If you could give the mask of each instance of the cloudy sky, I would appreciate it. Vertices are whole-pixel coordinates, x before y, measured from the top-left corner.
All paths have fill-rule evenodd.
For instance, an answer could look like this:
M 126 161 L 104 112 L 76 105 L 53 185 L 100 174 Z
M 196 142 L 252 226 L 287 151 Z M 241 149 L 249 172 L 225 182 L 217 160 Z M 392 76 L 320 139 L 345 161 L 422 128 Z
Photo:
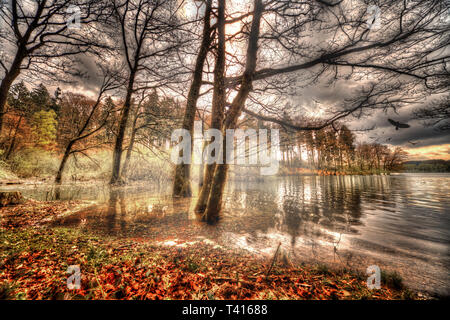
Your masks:
M 409 153 L 409 160 L 422 160 L 439 159 L 450 160 L 450 131 L 444 131 L 431 127 L 425 125 L 424 121 L 419 120 L 414 116 L 413 111 L 421 107 L 421 104 L 415 104 L 397 109 L 397 114 L 392 110 L 385 112 L 381 110 L 374 112 L 368 116 L 360 119 L 347 118 L 346 123 L 350 128 L 354 130 L 359 142 L 372 143 L 378 143 L 395 147 L 399 146 Z M 319 101 L 324 105 L 333 105 L 338 103 L 343 100 L 353 87 L 347 83 L 339 82 L 333 88 L 320 86 L 306 88 L 299 91 L 299 95 L 295 99 L 295 103 L 303 105 L 307 114 L 314 115 L 321 114 L 317 110 L 317 106 L 314 101 Z M 389 118 L 399 122 L 409 124 L 411 128 L 396 130 L 388 121 Z M 366 131 L 359 131 L 370 128 L 374 130 Z
M 397 115 L 392 111 L 387 113 L 379 112 L 370 117 L 364 122 L 367 127 L 375 126 L 374 130 L 360 134 L 359 137 L 362 141 L 373 142 L 395 146 L 401 146 L 410 154 L 410 160 L 418 160 L 439 159 L 450 160 L 450 131 L 441 131 L 435 128 L 424 126 L 423 121 L 414 119 L 412 113 L 413 107 L 410 108 L 406 107 L 399 110 Z M 386 120 L 389 118 L 403 123 L 407 123 L 412 127 L 405 129 L 399 129 L 397 132 L 394 127 Z M 352 124 L 354 126 L 362 124 L 359 122 Z

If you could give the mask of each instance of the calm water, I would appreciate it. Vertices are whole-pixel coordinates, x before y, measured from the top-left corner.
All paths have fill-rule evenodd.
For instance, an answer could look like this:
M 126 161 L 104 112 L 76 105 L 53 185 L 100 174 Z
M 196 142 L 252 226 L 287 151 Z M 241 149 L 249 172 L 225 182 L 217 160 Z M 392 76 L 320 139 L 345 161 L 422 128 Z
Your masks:
M 291 261 L 324 262 L 363 270 L 376 263 L 382 270 L 397 271 L 402 275 L 407 285 L 415 289 L 449 295 L 450 281 L 450 200 L 448 196 L 450 188 L 450 174 L 400 174 L 388 176 L 273 177 L 257 181 L 230 181 L 228 184 L 223 218 L 217 226 L 208 226 L 198 222 L 192 210 L 196 200 L 171 199 L 168 186 L 137 186 L 111 192 L 106 186 L 72 186 L 61 189 L 61 197 L 65 199 L 96 199 L 104 203 L 59 220 L 55 224 L 87 229 L 97 233 L 137 239 L 151 239 L 165 245 L 184 245 L 198 241 L 207 241 L 231 248 L 244 248 L 255 254 L 271 258 L 280 242 L 284 253 Z M 51 199 L 55 192 L 48 186 L 24 189 L 23 193 L 34 198 Z

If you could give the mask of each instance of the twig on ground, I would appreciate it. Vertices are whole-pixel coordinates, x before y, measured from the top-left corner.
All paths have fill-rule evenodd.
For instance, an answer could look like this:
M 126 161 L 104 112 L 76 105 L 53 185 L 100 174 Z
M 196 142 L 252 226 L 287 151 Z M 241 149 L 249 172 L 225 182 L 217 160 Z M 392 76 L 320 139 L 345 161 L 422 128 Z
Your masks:
M 273 258 L 272 261 L 271 265 L 266 274 L 266 277 L 269 276 L 270 273 L 273 267 L 277 257 L 281 244 L 281 242 L 280 242 L 275 253 Z

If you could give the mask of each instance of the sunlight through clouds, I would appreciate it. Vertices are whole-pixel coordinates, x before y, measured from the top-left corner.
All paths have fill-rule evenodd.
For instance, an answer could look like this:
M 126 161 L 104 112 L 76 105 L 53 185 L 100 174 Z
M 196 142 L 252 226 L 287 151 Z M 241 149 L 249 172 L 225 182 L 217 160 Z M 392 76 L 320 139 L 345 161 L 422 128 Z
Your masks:
M 424 160 L 435 159 L 450 160 L 450 144 L 444 144 L 442 145 L 436 145 L 417 148 L 406 148 L 405 150 L 409 156 L 409 160 Z

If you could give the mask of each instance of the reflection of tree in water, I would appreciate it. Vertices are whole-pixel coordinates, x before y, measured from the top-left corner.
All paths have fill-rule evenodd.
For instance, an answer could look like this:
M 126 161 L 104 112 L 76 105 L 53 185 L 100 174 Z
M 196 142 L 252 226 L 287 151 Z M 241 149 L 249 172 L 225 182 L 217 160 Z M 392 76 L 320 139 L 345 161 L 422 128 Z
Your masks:
M 321 183 L 322 193 L 320 204 L 322 214 L 318 223 L 319 224 L 333 231 L 351 232 L 351 225 L 359 222 L 362 213 L 361 202 L 361 190 L 353 183 L 353 179 L 345 179 L 348 177 L 339 176 L 335 177 L 321 177 L 327 179 Z
M 107 205 L 106 216 L 106 224 L 108 233 L 112 233 L 116 230 L 115 227 L 116 222 L 118 213 L 117 212 L 118 203 L 121 197 L 122 199 L 122 204 L 123 202 L 123 194 L 117 189 L 115 189 L 111 188 L 110 193 L 109 200 Z M 121 218 L 122 216 L 123 218 L 124 214 L 122 211 Z M 120 210 L 124 209 L 121 205 Z
M 286 177 L 267 180 L 263 183 L 251 182 L 232 183 L 226 195 L 223 219 L 217 227 L 202 231 L 189 219 L 190 201 L 163 196 L 155 197 L 152 192 L 144 193 L 126 192 L 121 188 L 109 189 L 109 201 L 94 213 L 90 225 L 96 231 L 118 236 L 129 236 L 158 238 L 194 235 L 202 235 L 204 231 L 208 237 L 220 236 L 221 232 L 230 232 L 242 235 L 249 235 L 249 240 L 260 241 L 261 236 L 277 233 L 289 235 L 292 248 L 300 238 L 313 246 L 317 239 L 325 240 L 331 243 L 338 240 L 338 233 L 346 234 L 357 232 L 353 225 L 361 224 L 362 206 L 366 201 L 386 201 L 390 198 L 391 186 L 386 184 L 385 177 L 325 177 Z
M 100 218 L 106 220 L 104 231 L 110 235 L 121 236 L 144 237 L 150 236 L 155 237 L 166 235 L 176 236 L 181 227 L 186 228 L 188 223 L 188 214 L 190 206 L 190 199 L 174 199 L 171 197 L 155 197 L 135 196 L 125 193 L 123 189 L 111 189 L 109 199 L 106 206 L 102 211 Z
M 233 186 L 234 190 L 227 194 L 227 211 L 238 229 L 257 230 L 264 232 L 274 228 L 279 231 L 286 231 L 295 238 L 301 233 L 307 235 L 314 231 L 307 228 L 303 223 L 308 222 L 319 225 L 331 230 L 348 230 L 347 225 L 358 221 L 361 215 L 361 191 L 354 185 L 349 185 L 341 176 L 335 181 L 322 179 L 327 177 L 305 177 L 301 178 L 290 178 L 278 179 L 272 182 L 266 182 L 263 186 L 251 184 L 237 183 Z M 300 230 L 303 224 L 304 228 Z
M 297 177 L 278 179 L 263 184 L 245 183 L 235 183 L 227 198 L 227 209 L 232 230 L 236 232 L 253 234 L 257 231 L 267 233 L 274 229 L 278 232 L 284 232 L 292 236 L 291 243 L 294 246 L 299 235 L 312 241 L 318 238 L 325 238 L 331 242 L 336 241 L 335 237 L 336 233 L 356 233 L 355 225 L 360 225 L 364 202 L 376 200 L 387 201 L 391 198 L 391 188 L 386 182 L 386 177 L 369 177 L 351 176 L 313 177 Z M 331 232 L 324 232 L 324 229 Z
M 62 186 L 55 184 L 57 185 L 52 185 L 50 190 L 45 191 L 45 201 L 55 201 L 79 199 L 81 198 L 82 189 L 80 188 L 63 188 Z
M 236 232 L 249 232 L 255 235 L 257 231 L 265 233 L 276 225 L 276 214 L 279 210 L 277 204 L 276 198 L 277 194 L 273 183 L 264 183 L 265 189 L 260 188 L 261 184 L 236 181 L 228 188 L 232 191 L 226 193 L 224 213 L 226 213 L 222 222 L 228 228 Z
M 56 187 L 55 185 L 55 190 L 54 192 L 55 196 L 55 200 L 58 201 L 62 200 L 61 199 L 61 188 L 58 184 Z
M 404 192 L 409 189 L 407 185 L 403 179 L 396 179 L 391 177 L 383 176 L 364 176 L 359 178 L 359 187 L 362 189 L 363 199 L 371 203 L 382 203 L 383 207 L 388 207 L 395 208 L 397 200 L 397 194 L 400 189 Z
M 295 191 L 285 195 L 283 201 L 283 209 L 284 223 L 286 230 L 293 238 L 292 243 L 295 244 L 295 238 L 300 234 L 311 237 L 320 236 L 319 232 L 320 228 L 311 228 L 312 225 L 318 225 L 332 231 L 347 232 L 351 232 L 350 228 L 352 223 L 358 222 L 361 215 L 361 194 L 360 190 L 347 184 L 343 177 L 336 177 L 332 180 L 327 177 L 313 177 L 297 184 Z M 303 226 L 301 230 L 298 229 Z
M 305 215 L 305 211 L 303 206 L 299 211 L 295 205 L 292 200 L 288 199 L 283 202 L 283 208 L 285 219 L 285 224 L 287 228 L 287 231 L 292 237 L 291 243 L 293 248 L 295 245 L 296 239 L 298 235 L 303 216 Z
M 233 216 L 234 230 L 242 233 L 256 230 L 265 233 L 269 232 L 274 229 L 278 232 L 285 232 L 292 237 L 291 242 L 293 246 L 300 235 L 311 240 L 324 237 L 331 242 L 337 242 L 340 234 L 353 234 L 358 232 L 354 227 L 362 224 L 363 205 L 375 202 L 383 202 L 384 206 L 395 206 L 395 192 L 391 183 L 392 178 L 384 176 L 328 176 L 322 177 L 313 176 L 309 177 L 286 177 L 262 184 L 246 183 L 240 183 L 233 186 L 234 190 L 228 194 L 228 211 L 240 210 L 241 214 Z M 331 233 L 323 233 L 324 229 Z
M 240 234 L 250 234 L 250 238 L 257 239 L 258 233 L 267 234 L 274 230 L 278 233 L 290 234 L 292 247 L 294 246 L 298 238 L 310 239 L 312 244 L 316 238 L 324 239 L 330 242 L 337 241 L 338 234 L 356 233 L 354 226 L 362 224 L 361 220 L 364 202 L 375 200 L 387 201 L 392 198 L 390 185 L 386 181 L 386 177 L 342 176 L 323 177 L 315 176 L 308 177 L 287 177 L 272 179 L 268 179 L 264 182 L 240 181 L 230 183 L 226 194 L 225 205 L 225 212 L 222 223 L 216 229 L 234 232 Z

